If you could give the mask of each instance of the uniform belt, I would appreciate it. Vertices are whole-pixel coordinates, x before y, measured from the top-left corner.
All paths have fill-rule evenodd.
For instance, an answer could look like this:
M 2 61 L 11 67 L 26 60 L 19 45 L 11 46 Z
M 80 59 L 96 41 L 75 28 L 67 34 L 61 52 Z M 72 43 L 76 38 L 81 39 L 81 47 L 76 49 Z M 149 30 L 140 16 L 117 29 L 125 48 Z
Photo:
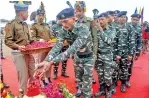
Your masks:
M 78 54 L 76 55 L 80 58 L 85 58 L 90 57 L 94 54 L 91 52 L 83 54 Z

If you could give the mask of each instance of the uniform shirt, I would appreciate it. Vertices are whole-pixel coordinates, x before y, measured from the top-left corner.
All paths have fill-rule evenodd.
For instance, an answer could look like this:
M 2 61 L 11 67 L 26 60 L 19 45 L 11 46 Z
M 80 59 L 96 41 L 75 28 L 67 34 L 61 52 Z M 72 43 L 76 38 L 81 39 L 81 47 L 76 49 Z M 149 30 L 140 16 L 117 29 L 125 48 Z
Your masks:
M 120 26 L 120 29 L 121 33 L 119 34 L 118 41 L 118 52 L 117 50 L 118 56 L 126 57 L 125 58 L 128 56 L 133 56 L 134 51 L 135 47 L 135 31 L 132 25 L 127 23 L 126 23 L 122 26 Z
M 98 37 L 99 43 L 98 52 L 101 54 L 113 54 L 113 46 L 115 35 L 116 33 L 114 32 L 116 32 L 115 29 L 113 29 L 108 26 L 104 29 L 102 30 L 104 31 L 98 31 Z
M 135 32 L 135 52 L 137 56 L 139 56 L 142 48 L 142 26 L 139 24 L 135 26 L 133 25 Z M 130 24 L 131 24 L 131 23 L 130 22 Z
M 57 37 L 60 32 L 60 31 L 62 28 L 63 27 L 59 24 L 55 24 L 50 28 L 52 29 L 50 29 L 54 36 L 55 37 Z
M 89 17 L 84 16 L 83 18 L 75 20 L 79 23 L 82 23 L 86 25 L 89 29 L 91 33 L 94 47 L 93 46 L 93 51 L 95 55 L 97 55 L 98 43 L 97 33 L 97 29 L 94 23 L 93 24 L 93 20 Z
M 18 45 L 26 45 L 30 43 L 30 40 L 29 31 L 28 27 L 26 23 L 21 21 L 17 18 L 13 20 L 6 25 L 5 30 L 5 44 L 12 49 L 16 50 L 17 48 L 18 50 Z
M 115 29 L 116 30 L 115 35 L 113 46 L 113 59 L 115 59 L 117 54 L 118 48 L 118 42 L 119 34 L 121 33 L 120 28 L 120 27 L 116 22 L 112 22 L 110 23 L 109 24 L 109 28 Z
M 31 28 L 31 34 L 30 32 L 31 36 L 31 39 L 35 41 L 39 41 L 40 39 L 44 39 L 46 41 L 51 40 L 49 39 L 53 38 L 53 36 L 51 32 L 50 33 L 50 28 L 48 24 L 44 23 L 34 23 Z
M 87 26 L 79 23 L 75 23 L 74 26 L 73 30 L 71 31 L 67 31 L 63 29 L 61 29 L 59 35 L 58 35 L 56 44 L 49 53 L 47 57 L 46 56 L 46 61 L 51 61 L 51 60 L 58 63 L 59 62 L 60 62 L 67 59 L 78 52 L 79 50 L 80 52 L 80 49 L 84 48 L 87 50 L 84 52 L 89 51 L 87 52 L 92 52 L 92 44 L 93 46 L 92 41 L 91 34 Z M 63 46 L 63 43 L 66 37 L 72 38 L 72 45 L 64 52 L 59 54 L 59 53 Z

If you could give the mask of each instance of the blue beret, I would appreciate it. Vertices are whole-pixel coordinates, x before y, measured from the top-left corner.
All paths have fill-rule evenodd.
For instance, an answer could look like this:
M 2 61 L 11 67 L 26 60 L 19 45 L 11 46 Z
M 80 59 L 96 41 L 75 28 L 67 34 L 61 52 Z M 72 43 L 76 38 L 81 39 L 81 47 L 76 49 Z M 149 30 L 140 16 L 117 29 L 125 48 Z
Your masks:
M 38 9 L 36 12 L 37 15 L 41 14 L 44 15 L 45 13 L 45 11 Z
M 106 13 L 102 13 L 97 17 L 99 18 L 104 17 L 108 17 L 108 14 Z
M 126 16 L 127 12 L 128 11 L 122 11 L 118 13 L 118 17 L 120 17 L 124 15 Z
M 72 8 L 67 8 L 58 13 L 58 15 L 56 16 L 58 20 L 70 18 L 70 17 L 74 17 L 74 9 Z
M 141 15 L 139 14 L 132 14 L 131 17 L 141 18 Z
M 119 10 L 115 10 L 114 13 L 114 14 L 118 14 L 120 11 Z
M 107 11 L 108 16 L 109 15 L 113 15 L 115 13 L 112 11 Z
M 28 5 L 27 5 L 22 2 L 20 2 L 14 5 L 14 7 L 16 12 L 24 11 L 28 11 Z

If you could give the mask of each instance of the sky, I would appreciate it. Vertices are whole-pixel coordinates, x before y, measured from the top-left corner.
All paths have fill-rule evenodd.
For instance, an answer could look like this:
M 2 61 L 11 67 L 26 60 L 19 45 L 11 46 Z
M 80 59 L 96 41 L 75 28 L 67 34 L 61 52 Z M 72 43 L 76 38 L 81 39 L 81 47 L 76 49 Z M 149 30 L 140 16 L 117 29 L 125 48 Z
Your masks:
M 147 0 L 84 0 L 86 3 L 87 9 L 86 16 L 91 17 L 93 17 L 93 13 L 92 10 L 96 8 L 97 9 L 99 10 L 99 14 L 100 13 L 110 10 L 114 10 L 127 11 L 127 16 L 129 17 L 129 21 L 131 19 L 130 17 L 134 12 L 136 8 L 137 7 L 139 11 L 140 7 L 144 7 L 144 20 L 149 21 L 149 11 L 147 11 L 147 9 L 149 10 L 149 6 L 147 2 Z M 44 3 L 46 12 L 47 20 L 48 21 L 57 19 L 56 18 L 56 16 L 62 9 L 70 7 L 66 4 L 66 2 L 67 0 L 29 0 L 32 1 L 32 5 L 29 6 L 29 14 L 30 16 L 31 12 L 35 11 L 39 8 L 40 4 L 41 1 Z M 6 19 L 10 20 L 14 19 L 15 15 L 14 6 L 14 4 L 8 2 L 11 0 L 0 0 L 0 19 Z M 75 2 L 75 0 L 69 0 L 70 1 L 73 6 Z M 27 23 L 31 24 L 32 23 L 28 17 Z M 28 0 L 23 0 L 26 1 Z

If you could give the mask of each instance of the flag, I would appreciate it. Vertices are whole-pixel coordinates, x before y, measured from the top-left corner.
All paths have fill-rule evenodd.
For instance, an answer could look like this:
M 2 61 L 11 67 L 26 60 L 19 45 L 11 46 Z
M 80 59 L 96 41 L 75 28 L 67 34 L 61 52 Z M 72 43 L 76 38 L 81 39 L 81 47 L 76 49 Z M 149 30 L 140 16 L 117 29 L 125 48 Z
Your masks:
M 137 14 L 138 13 L 137 6 L 134 13 L 135 14 Z
M 143 23 L 143 20 L 144 16 L 143 18 L 144 12 L 144 8 L 143 6 L 141 13 L 141 17 L 142 15 L 141 19 L 141 23 Z
M 141 16 L 142 9 L 140 7 L 139 13 Z

